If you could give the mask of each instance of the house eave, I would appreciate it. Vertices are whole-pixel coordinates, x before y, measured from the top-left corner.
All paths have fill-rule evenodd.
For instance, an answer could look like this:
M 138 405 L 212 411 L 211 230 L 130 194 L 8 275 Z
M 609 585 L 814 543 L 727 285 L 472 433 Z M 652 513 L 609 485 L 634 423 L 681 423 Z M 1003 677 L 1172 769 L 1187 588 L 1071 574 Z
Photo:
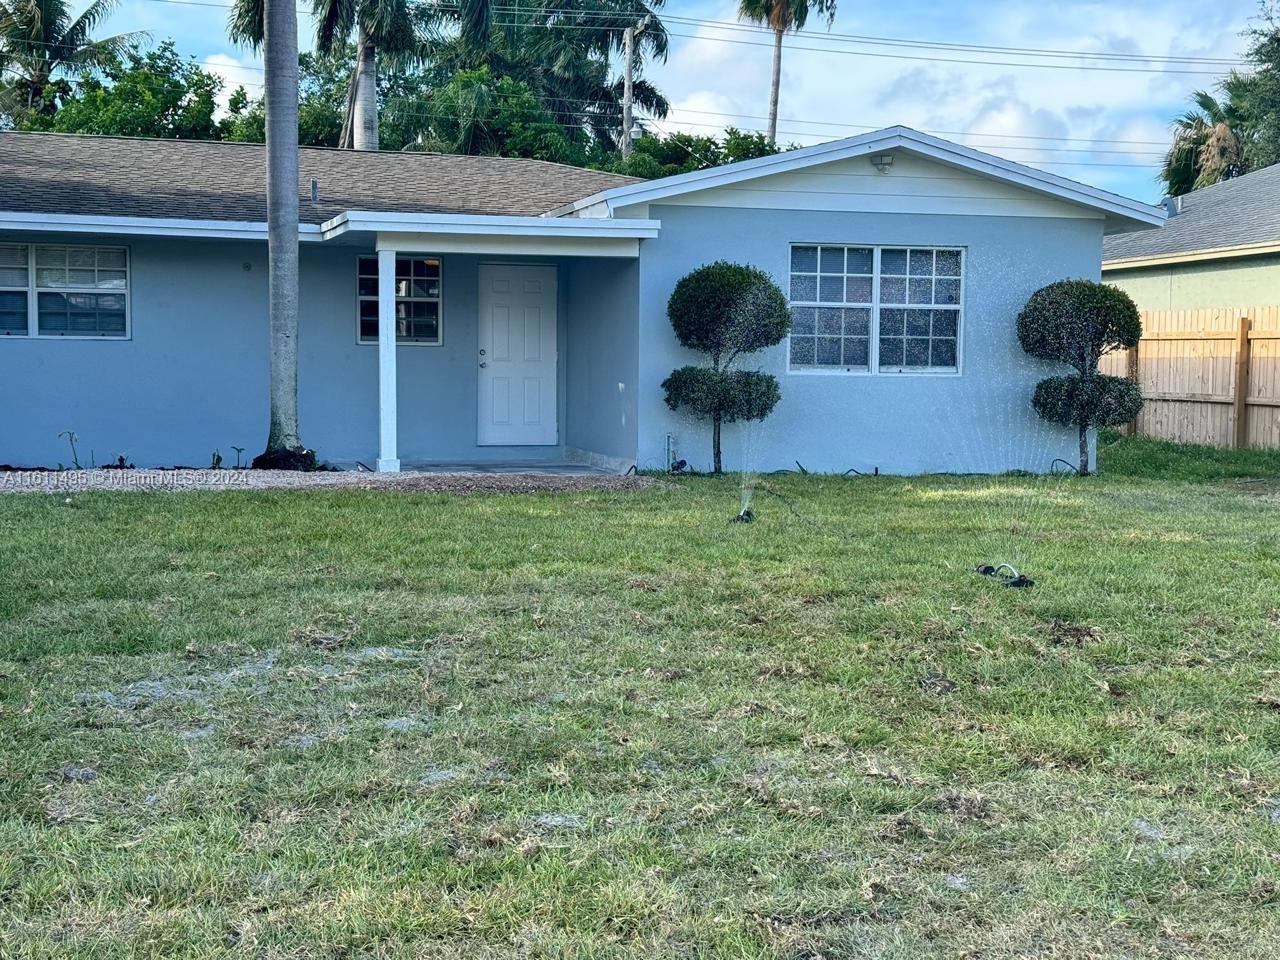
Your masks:
M 657 238 L 661 225 L 659 221 L 643 219 L 609 219 L 555 218 L 540 216 L 500 216 L 445 214 L 406 214 L 371 211 L 348 211 L 323 223 L 319 229 L 326 240 L 352 232 L 415 234 L 427 237 L 434 235 L 539 238 L 585 238 L 635 240 Z
M 1267 243 L 1240 245 L 1135 257 L 1118 258 L 1104 261 L 1101 268 L 1104 273 L 1117 271 L 1228 259 L 1280 254 L 1280 241 Z
M 83 233 L 213 239 L 267 240 L 267 224 L 263 222 L 103 216 L 0 211 L 0 231 L 20 231 L 66 233 Z M 320 226 L 315 224 L 300 224 L 299 240 L 316 241 L 322 239 Z

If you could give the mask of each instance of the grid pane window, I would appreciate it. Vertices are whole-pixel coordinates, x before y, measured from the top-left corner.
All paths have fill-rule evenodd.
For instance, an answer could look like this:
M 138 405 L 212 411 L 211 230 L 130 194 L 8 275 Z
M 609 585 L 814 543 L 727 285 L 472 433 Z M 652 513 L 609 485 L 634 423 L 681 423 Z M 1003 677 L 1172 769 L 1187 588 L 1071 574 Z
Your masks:
M 880 292 L 879 366 L 880 370 L 956 370 L 960 307 L 961 259 L 959 251 L 928 248 L 884 248 L 881 252 Z
M 81 293 L 39 292 L 38 297 L 38 329 L 41 336 L 80 336 L 123 337 L 126 332 L 125 298 L 123 294 L 109 293 Z
M 797 368 L 869 370 L 870 357 L 874 251 L 870 248 L 835 246 L 793 246 L 791 252 L 791 271 L 790 284 L 793 322 L 790 340 L 790 365 Z
M 397 342 L 406 343 L 437 344 L 441 343 L 441 261 L 437 258 L 401 257 L 396 259 L 395 306 Z M 378 305 L 377 301 L 378 261 L 376 257 L 361 257 L 358 261 L 358 335 L 361 342 L 376 342 L 378 334 Z
M 962 294 L 963 251 L 943 248 L 796 245 L 791 248 L 790 296 L 793 321 L 790 339 L 790 365 L 794 368 L 870 371 L 873 339 L 878 352 L 877 371 L 956 371 Z
M 128 337 L 128 254 L 126 248 L 79 245 L 28 245 L 0 244 L 0 336 L 27 336 L 31 334 L 31 314 L 34 307 L 35 334 L 44 337 L 78 337 L 123 339 Z

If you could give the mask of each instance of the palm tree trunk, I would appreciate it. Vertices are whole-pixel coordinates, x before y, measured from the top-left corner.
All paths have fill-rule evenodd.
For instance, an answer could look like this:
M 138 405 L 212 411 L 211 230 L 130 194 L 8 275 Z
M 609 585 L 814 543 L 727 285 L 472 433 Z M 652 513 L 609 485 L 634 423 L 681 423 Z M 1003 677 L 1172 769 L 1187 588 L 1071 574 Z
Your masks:
M 301 447 L 298 418 L 297 377 L 299 200 L 297 11 L 294 0 L 265 0 L 264 37 L 267 169 L 270 359 L 270 427 L 264 458 Z
M 773 57 L 771 89 L 769 109 L 768 128 L 768 138 L 771 143 L 776 144 L 781 65 L 784 34 L 782 29 L 775 29 L 775 37 Z
M 354 147 L 358 150 L 378 150 L 379 144 L 376 45 L 361 28 L 358 37 L 358 56 L 354 81 L 356 85 L 354 101 L 353 130 Z
M 1082 424 L 1079 428 L 1079 452 L 1080 460 L 1079 475 L 1087 475 L 1090 473 L 1090 454 L 1088 438 L 1088 427 Z

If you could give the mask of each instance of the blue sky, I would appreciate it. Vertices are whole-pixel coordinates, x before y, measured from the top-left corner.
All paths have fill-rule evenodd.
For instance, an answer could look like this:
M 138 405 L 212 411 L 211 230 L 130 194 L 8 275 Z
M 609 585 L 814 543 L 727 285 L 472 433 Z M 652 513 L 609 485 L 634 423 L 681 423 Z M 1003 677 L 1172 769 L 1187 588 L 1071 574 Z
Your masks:
M 1116 192 L 1152 202 L 1160 196 L 1153 176 L 1170 118 L 1182 111 L 1191 90 L 1213 86 L 1223 65 L 1111 63 L 1159 72 L 1060 69 L 1004 64 L 942 63 L 899 56 L 1079 64 L 1080 60 L 850 43 L 848 35 L 1056 50 L 1240 59 L 1247 44 L 1241 35 L 1257 12 L 1257 0 L 1226 0 L 1210 5 L 1192 2 L 1064 2 L 1040 4 L 1002 0 L 980 4 L 901 1 L 893 4 L 843 3 L 828 36 L 821 22 L 790 39 L 784 56 L 780 140 L 809 144 L 899 122 Z M 710 133 L 728 123 L 744 128 L 762 128 L 767 106 L 771 52 L 767 37 L 689 21 L 736 21 L 733 0 L 668 0 L 666 10 L 674 37 L 668 62 L 649 66 L 648 76 L 667 94 L 675 110 L 658 128 Z M 160 0 L 124 0 L 103 31 L 147 30 L 156 41 L 167 38 L 228 79 L 228 91 L 239 82 L 257 94 L 262 78 L 259 59 L 225 39 L 226 9 Z M 305 16 L 299 29 L 305 46 L 311 37 Z

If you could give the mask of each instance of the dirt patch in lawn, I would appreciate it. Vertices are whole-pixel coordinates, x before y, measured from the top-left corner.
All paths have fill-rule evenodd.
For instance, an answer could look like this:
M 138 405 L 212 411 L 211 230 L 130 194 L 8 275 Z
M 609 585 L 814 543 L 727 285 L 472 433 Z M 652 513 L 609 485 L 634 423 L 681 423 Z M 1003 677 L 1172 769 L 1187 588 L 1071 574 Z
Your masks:
M 0 471 L 0 491 L 57 494 L 97 491 L 293 489 L 304 488 L 379 490 L 424 493 L 499 493 L 520 494 L 554 492 L 611 491 L 639 491 L 660 482 L 653 477 L 632 475 L 562 475 L 531 473 L 389 473 L 328 471 L 306 472 L 271 470 L 128 470 L 90 470 L 46 471 L 34 470 Z

